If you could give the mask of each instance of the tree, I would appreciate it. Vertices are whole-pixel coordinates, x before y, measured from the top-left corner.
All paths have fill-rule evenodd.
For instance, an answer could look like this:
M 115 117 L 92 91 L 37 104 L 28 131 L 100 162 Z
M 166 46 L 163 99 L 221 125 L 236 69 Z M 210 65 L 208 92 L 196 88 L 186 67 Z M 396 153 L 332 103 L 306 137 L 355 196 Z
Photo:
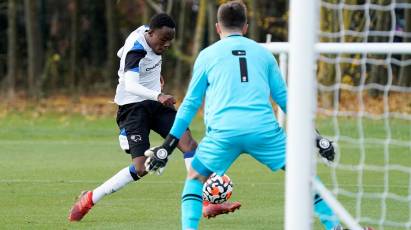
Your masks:
M 195 34 L 194 38 L 194 42 L 192 54 L 192 59 L 193 61 L 200 51 L 202 43 L 203 43 L 206 20 L 207 4 L 207 0 L 200 0 L 199 5 L 197 17 L 195 30 L 194 34 Z
M 77 69 L 77 61 L 78 33 L 78 1 L 76 0 L 70 0 L 68 4 L 69 11 L 70 17 L 70 47 L 69 68 L 69 76 L 67 80 L 68 80 L 68 86 L 71 92 L 75 92 L 74 91 L 76 87 Z
M 400 74 L 399 83 L 400 86 L 409 87 L 411 86 L 411 65 L 406 65 L 408 66 L 402 66 L 400 70 Z M 411 33 L 411 9 L 405 9 L 405 32 Z M 411 55 L 402 55 L 402 61 L 409 60 L 411 59 Z M 406 43 L 407 42 L 411 42 L 411 38 L 409 37 L 404 39 Z
M 258 16 L 257 7 L 257 0 L 246 0 L 248 7 L 249 17 L 248 22 L 249 20 L 249 37 L 254 40 L 258 40 L 258 31 L 257 20 Z
M 187 55 L 183 53 L 182 49 L 184 44 L 190 43 L 190 41 L 184 41 L 184 35 L 185 31 L 188 33 L 192 32 L 189 30 L 182 30 L 178 32 L 178 40 L 175 48 L 174 49 L 174 54 L 177 58 L 177 65 L 174 78 L 173 84 L 175 88 L 180 87 L 182 82 L 186 80 L 182 74 L 183 63 L 189 64 L 189 68 L 192 69 L 194 61 L 203 45 L 206 24 L 207 0 L 200 0 L 198 8 L 195 30 L 194 34 L 193 45 L 191 50 L 191 54 Z M 185 22 L 184 15 L 182 17 L 180 12 L 179 25 L 179 29 L 184 28 Z M 184 9 L 184 13 L 185 15 L 185 3 L 181 2 L 180 8 Z M 176 93 L 182 93 L 177 91 Z
M 320 25 L 321 31 L 332 33 L 338 30 L 338 22 L 338 12 L 324 8 L 321 8 L 320 15 L 321 20 L 320 21 Z M 320 61 L 318 64 L 318 81 L 323 84 L 327 86 L 332 85 L 335 81 L 335 69 L 334 65 L 326 62 Z M 334 102 L 333 97 L 333 92 L 321 92 L 320 97 L 321 95 L 321 100 L 325 108 L 332 107 Z M 338 38 L 333 38 L 323 37 L 319 39 L 322 42 L 336 42 Z M 336 55 L 323 55 L 329 58 L 334 58 Z M 333 0 L 330 2 L 336 4 L 339 0 Z
M 7 89 L 7 96 L 9 100 L 13 100 L 15 93 L 15 88 L 17 61 L 17 39 L 16 16 L 16 0 L 8 0 L 8 37 L 7 60 L 7 81 L 6 85 Z
M 217 13 L 216 12 L 216 4 L 215 0 L 211 0 L 207 2 L 208 20 L 208 43 L 211 44 L 217 41 L 217 35 L 215 29 L 215 25 L 217 20 L 216 17 Z
M 116 35 L 117 35 L 116 29 L 117 25 L 117 18 L 115 14 L 114 5 L 113 0 L 105 0 L 106 25 L 107 29 L 107 57 L 105 75 L 105 79 L 108 87 L 115 83 L 116 77 L 112 76 L 115 75 L 116 61 L 116 50 L 118 45 L 117 42 L 118 40 Z M 113 79 L 115 80 L 110 80 Z
M 370 69 L 369 78 L 369 83 L 386 84 L 387 80 L 387 70 L 381 65 L 371 65 Z M 375 26 L 374 30 L 379 31 L 389 31 L 391 22 L 390 12 L 386 12 L 380 10 L 376 11 L 375 23 L 374 21 Z M 379 89 L 371 88 L 368 93 L 371 97 L 377 97 L 381 92 Z M 388 39 L 383 37 L 371 37 L 370 42 L 388 42 Z M 371 58 L 382 60 L 386 58 L 386 55 L 370 55 Z M 390 4 L 390 0 L 378 0 L 378 5 L 386 5 Z
M 27 45 L 28 51 L 28 82 L 29 94 L 30 96 L 39 97 L 41 94 L 40 90 L 42 82 L 41 83 L 42 66 L 43 52 L 43 48 L 42 44 L 38 18 L 38 9 L 36 5 L 37 1 L 28 0 L 24 0 L 24 7 L 26 26 Z
M 166 3 L 164 4 L 164 0 L 162 4 L 158 4 L 156 3 L 152 0 L 145 0 L 156 13 L 162 13 L 164 12 L 170 15 L 172 10 L 173 2 L 173 0 L 169 0 L 165 1 Z M 167 9 L 164 9 L 165 8 Z
M 175 43 L 173 46 L 174 52 L 176 56 L 177 60 L 176 61 L 176 67 L 174 72 L 173 81 L 173 87 L 176 91 L 179 85 L 180 86 L 183 79 L 182 72 L 183 65 L 182 50 L 183 45 L 185 28 L 186 6 L 186 0 L 181 0 L 180 2 L 180 6 L 177 31 L 177 35 Z M 180 93 L 178 91 L 174 93 L 176 94 Z

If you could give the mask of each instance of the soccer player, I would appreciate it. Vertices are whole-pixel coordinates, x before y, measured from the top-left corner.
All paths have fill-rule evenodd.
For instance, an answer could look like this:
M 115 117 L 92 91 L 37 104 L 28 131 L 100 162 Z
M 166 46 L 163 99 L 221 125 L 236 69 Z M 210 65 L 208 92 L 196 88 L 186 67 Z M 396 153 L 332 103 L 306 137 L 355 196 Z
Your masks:
M 162 55 L 170 46 L 175 34 L 175 23 L 171 17 L 166 14 L 157 14 L 151 20 L 149 26 L 141 26 L 130 34 L 126 40 L 124 45 L 117 54 L 120 59 L 119 80 L 114 101 L 119 105 L 117 116 L 117 123 L 120 130 L 119 140 L 121 148 L 132 156 L 132 164 L 124 168 L 94 190 L 81 193 L 78 200 L 73 206 L 68 217 L 69 221 L 80 221 L 96 203 L 100 201 L 104 196 L 114 193 L 131 182 L 139 180 L 147 174 L 144 164 L 146 158 L 143 153 L 149 148 L 149 134 L 151 129 L 163 137 L 167 136 L 174 121 L 176 113 L 174 108 L 175 100 L 172 96 L 161 93 L 162 84 L 161 69 Z M 182 135 L 180 141 L 174 143 L 184 154 L 187 171 L 190 166 L 192 157 L 197 147 L 197 143 L 191 136 L 190 131 L 186 128 Z M 241 206 L 238 202 L 232 203 L 228 202 L 224 204 L 205 207 L 204 212 L 205 217 L 234 211 Z M 161 168 L 156 173 L 161 174 Z
M 202 193 L 203 183 L 214 172 L 222 176 L 241 153 L 247 153 L 273 171 L 285 168 L 286 135 L 276 120 L 270 100 L 270 96 L 280 106 L 282 110 L 286 111 L 287 90 L 275 60 L 272 54 L 255 42 L 243 36 L 248 28 L 245 5 L 239 1 L 231 1 L 220 6 L 218 10 L 216 28 L 221 40 L 202 51 L 197 58 L 193 70 L 193 75 L 183 102 L 178 111 L 173 125 L 169 134 L 161 146 L 149 149 L 145 154 L 148 158 L 146 162 L 146 170 L 150 171 L 165 167 L 168 157 L 174 149 L 204 100 L 204 120 L 206 128 L 205 136 L 199 144 L 186 180 L 182 195 L 182 230 L 198 229 L 202 206 Z M 339 223 L 333 212 L 320 196 L 315 195 L 314 205 L 316 213 L 327 230 L 339 227 Z M 334 150 L 331 143 L 319 136 L 317 143 L 321 154 L 331 159 L 334 155 Z

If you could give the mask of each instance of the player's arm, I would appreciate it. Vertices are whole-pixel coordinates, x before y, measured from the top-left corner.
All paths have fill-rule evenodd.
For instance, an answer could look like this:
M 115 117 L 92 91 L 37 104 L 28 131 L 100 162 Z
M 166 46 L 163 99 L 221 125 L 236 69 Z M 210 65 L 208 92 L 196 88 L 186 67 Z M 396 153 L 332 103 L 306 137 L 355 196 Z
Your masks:
M 273 100 L 277 103 L 283 111 L 285 114 L 287 110 L 288 109 L 286 109 L 287 97 L 287 90 L 285 82 L 282 77 L 277 63 L 273 56 L 272 57 L 270 53 L 270 60 L 268 68 L 269 80 L 269 84 L 271 96 Z
M 150 172 L 156 172 L 160 175 L 168 160 L 168 156 L 172 154 L 173 150 L 176 148 L 179 141 L 191 122 L 201 105 L 207 88 L 207 76 L 205 72 L 205 65 L 201 60 L 201 54 L 196 60 L 193 71 L 193 75 L 188 88 L 187 93 L 181 105 L 178 110 L 174 123 L 168 135 L 161 146 L 152 148 L 146 151 L 145 154 L 148 158 L 145 163 L 146 170 Z
M 127 71 L 126 73 L 125 71 L 125 90 L 128 92 L 146 99 L 153 100 L 157 101 L 159 96 L 162 93 L 147 88 L 141 85 L 138 80 L 140 76 L 138 72 L 131 71 Z
M 146 99 L 158 101 L 166 106 L 173 106 L 176 102 L 173 96 L 164 94 L 160 92 L 155 91 L 143 86 L 139 83 L 140 73 L 139 64 L 141 59 L 146 55 L 146 51 L 142 49 L 135 49 L 137 50 L 132 50 L 127 53 L 125 61 L 125 65 L 124 69 L 125 73 L 124 77 L 125 79 L 125 90 L 128 92 Z
M 125 61 L 125 65 L 124 69 L 125 73 L 124 77 L 125 79 L 125 90 L 130 93 L 148 99 L 157 101 L 160 94 L 161 93 L 147 88 L 143 86 L 139 83 L 140 76 L 140 72 L 139 65 L 141 59 L 145 57 L 147 51 L 140 49 L 136 50 L 132 50 L 127 53 Z

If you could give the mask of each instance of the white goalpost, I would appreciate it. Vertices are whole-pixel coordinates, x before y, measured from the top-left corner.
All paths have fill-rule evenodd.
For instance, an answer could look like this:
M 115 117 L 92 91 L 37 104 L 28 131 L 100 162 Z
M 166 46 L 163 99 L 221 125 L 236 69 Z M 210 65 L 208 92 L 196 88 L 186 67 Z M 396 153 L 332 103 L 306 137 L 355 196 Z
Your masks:
M 411 3 L 398 3 L 394 0 L 389 4 L 375 4 L 368 0 L 360 5 L 350 5 L 343 0 L 330 2 L 317 0 L 290 0 L 289 43 L 269 42 L 261 44 L 275 54 L 279 54 L 279 64 L 283 75 L 287 74 L 289 93 L 287 108 L 287 159 L 285 209 L 285 230 L 312 230 L 313 216 L 313 191 L 318 192 L 332 208 L 346 227 L 353 230 L 361 230 L 361 225 L 369 225 L 379 229 L 411 229 L 411 112 L 407 110 L 401 112 L 391 111 L 389 93 L 400 93 L 400 98 L 411 101 L 411 87 L 394 85 L 392 80 L 399 75 L 399 71 L 393 71 L 393 64 L 396 69 L 406 66 L 411 66 L 411 56 L 404 60 L 400 60 L 392 55 L 411 55 L 411 42 L 394 42 L 394 37 L 411 38 L 411 32 L 396 31 L 397 10 L 411 10 Z M 335 163 L 330 166 L 331 178 L 331 185 L 324 186 L 314 178 L 317 163 L 316 156 L 307 153 L 314 153 L 314 140 L 315 118 L 319 113 L 329 117 L 335 134 L 329 135 L 335 142 L 337 154 L 342 155 L 348 146 L 359 150 L 350 152 L 350 157 L 359 158 L 357 163 L 348 162 L 338 155 Z M 319 7 L 338 12 L 340 32 L 326 32 L 319 30 Z M 342 20 L 347 15 L 345 11 L 360 11 L 364 17 L 365 30 L 360 32 L 348 29 Z M 334 66 L 335 79 L 328 85 L 317 81 L 318 65 L 319 61 Z M 366 90 L 374 89 L 380 91 L 382 112 L 369 112 L 366 105 L 369 99 L 364 96 Z M 390 14 L 390 31 L 376 31 L 371 26 L 374 16 L 380 11 Z M 355 94 L 356 109 L 341 109 L 340 100 L 343 90 Z M 366 191 L 366 173 L 381 174 L 381 183 L 373 186 L 381 187 L 381 191 Z M 358 133 L 355 138 L 341 131 L 341 125 L 339 119 L 351 118 Z M 366 134 L 365 125 L 369 120 L 381 121 L 383 131 L 375 137 Z M 400 126 L 409 124 L 405 137 L 395 136 L 389 119 L 400 119 Z M 377 67 L 385 73 L 385 82 L 369 83 L 370 69 Z M 389 216 L 389 206 L 397 204 L 405 210 L 405 219 L 395 220 Z M 333 102 L 330 109 L 317 103 L 317 92 L 324 93 L 330 92 Z M 399 177 L 405 184 L 400 192 L 390 190 L 390 179 L 395 180 L 391 174 L 404 174 Z M 342 69 L 343 64 L 353 65 L 357 71 L 358 82 L 345 82 L 351 79 Z M 351 179 L 357 183 L 352 186 L 356 189 L 347 189 L 343 179 L 339 177 L 342 171 L 356 176 Z M 366 159 L 371 158 L 372 152 L 368 148 L 378 148 L 382 148 L 380 156 L 382 163 L 369 163 Z M 369 214 L 364 210 L 367 202 L 379 203 L 379 210 L 373 210 L 377 215 Z M 368 42 L 369 36 L 388 37 L 386 42 Z M 339 38 L 341 42 L 318 42 L 319 37 Z M 390 163 L 397 153 L 409 158 L 401 162 Z M 345 36 L 356 36 L 361 38 L 363 42 L 345 42 Z M 351 199 L 349 211 L 343 201 L 339 203 L 340 198 Z M 381 53 L 384 58 L 369 57 Z M 331 59 L 327 54 L 334 55 Z
M 310 229 L 312 213 L 313 208 L 312 203 L 313 198 L 311 188 L 311 180 L 313 173 L 313 157 L 309 154 L 304 154 L 304 152 L 313 152 L 315 107 L 315 99 L 314 50 L 314 45 L 316 41 L 316 34 L 312 32 L 316 30 L 317 19 L 315 15 L 317 10 L 317 0 L 290 0 L 290 14 L 289 39 L 290 43 L 289 58 L 289 70 L 288 84 L 289 90 L 287 106 L 287 131 L 288 137 L 287 146 L 286 169 L 285 222 L 285 230 L 297 230 Z M 303 98 L 307 99 L 305 103 L 298 103 Z M 304 114 L 304 119 L 299 115 Z M 304 93 L 303 97 L 300 93 Z

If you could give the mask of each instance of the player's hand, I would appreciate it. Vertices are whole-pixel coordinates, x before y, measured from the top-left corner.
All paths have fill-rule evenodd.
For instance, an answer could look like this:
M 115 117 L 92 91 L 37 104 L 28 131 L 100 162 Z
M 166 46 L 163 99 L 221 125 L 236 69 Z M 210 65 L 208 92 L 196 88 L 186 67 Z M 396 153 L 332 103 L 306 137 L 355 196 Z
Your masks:
M 319 154 L 324 158 L 331 162 L 333 161 L 335 156 L 335 151 L 332 142 L 326 138 L 322 137 L 319 133 L 317 133 L 316 142 L 316 144 L 319 150 Z
M 158 100 L 159 102 L 166 106 L 173 106 L 176 102 L 175 98 L 173 96 L 161 93 L 160 95 L 159 93 Z
M 145 165 L 145 170 L 150 173 L 156 173 L 157 175 L 161 175 L 168 161 L 169 152 L 162 146 L 157 146 L 159 147 L 154 147 L 147 150 L 146 150 L 144 154 L 147 158 L 144 165 Z

